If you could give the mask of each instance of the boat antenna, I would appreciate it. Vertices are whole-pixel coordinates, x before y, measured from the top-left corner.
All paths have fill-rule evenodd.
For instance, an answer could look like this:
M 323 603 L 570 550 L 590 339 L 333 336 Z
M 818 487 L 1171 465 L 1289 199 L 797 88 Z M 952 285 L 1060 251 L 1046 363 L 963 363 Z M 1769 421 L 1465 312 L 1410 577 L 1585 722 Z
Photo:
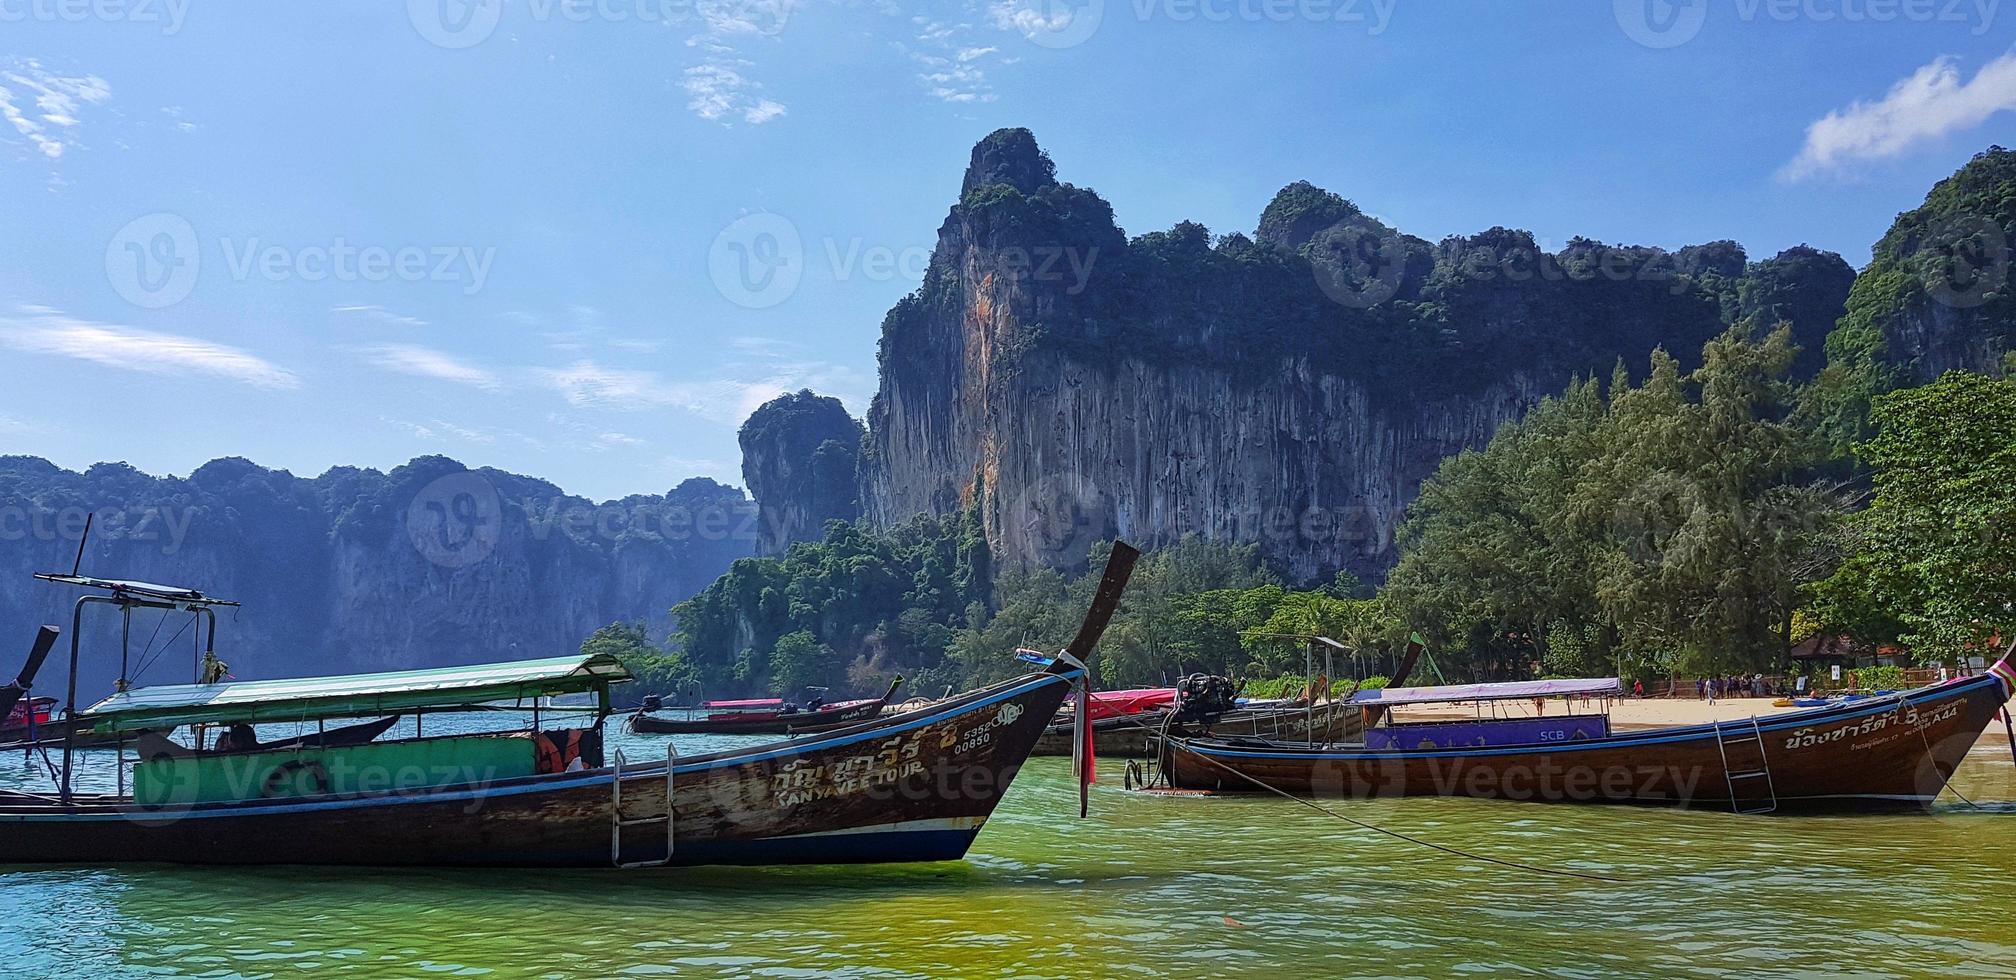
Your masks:
M 87 513 L 87 520 L 81 535 L 73 564 L 72 578 L 77 577 L 81 572 L 81 564 L 82 560 L 95 517 L 95 513 Z

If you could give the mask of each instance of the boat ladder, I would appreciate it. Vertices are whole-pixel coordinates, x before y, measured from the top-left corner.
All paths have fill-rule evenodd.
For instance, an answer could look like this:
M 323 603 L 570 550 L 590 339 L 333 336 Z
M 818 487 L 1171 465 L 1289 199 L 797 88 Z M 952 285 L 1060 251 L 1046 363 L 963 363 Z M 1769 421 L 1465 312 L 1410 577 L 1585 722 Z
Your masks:
M 665 795 L 666 807 L 664 813 L 637 817 L 626 817 L 623 808 L 623 789 L 625 757 L 621 749 L 616 750 L 614 756 L 614 776 L 612 781 L 611 838 L 611 859 L 614 866 L 620 869 L 633 869 L 664 866 L 673 859 L 675 839 L 674 803 L 676 747 L 668 742 L 665 766 Z M 665 827 L 665 843 L 663 857 L 625 862 L 623 858 L 623 831 L 626 826 L 649 825 L 663 823 Z
M 1776 811 L 1778 803 L 1765 745 L 1757 717 L 1752 716 L 1746 729 L 1738 722 L 1726 730 L 1721 722 L 1713 723 L 1722 759 L 1732 812 L 1739 814 L 1762 814 Z M 1738 792 L 1738 783 L 1750 784 L 1761 778 L 1763 793 L 1744 796 Z M 1739 756 L 1746 752 L 1754 752 L 1755 762 L 1732 761 L 1732 756 Z

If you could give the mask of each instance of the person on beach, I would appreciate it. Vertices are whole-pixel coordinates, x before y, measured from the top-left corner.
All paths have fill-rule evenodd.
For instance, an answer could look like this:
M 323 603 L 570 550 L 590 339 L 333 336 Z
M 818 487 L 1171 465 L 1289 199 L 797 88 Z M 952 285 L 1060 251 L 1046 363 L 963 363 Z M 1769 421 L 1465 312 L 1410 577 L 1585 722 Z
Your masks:
M 1636 680 L 1633 685 L 1633 695 L 1635 699 L 1642 699 L 1644 696 L 1644 686 L 1642 680 Z
M 1718 680 L 1711 678 L 1706 681 L 1706 696 L 1708 704 L 1713 705 L 1716 703 L 1718 688 Z

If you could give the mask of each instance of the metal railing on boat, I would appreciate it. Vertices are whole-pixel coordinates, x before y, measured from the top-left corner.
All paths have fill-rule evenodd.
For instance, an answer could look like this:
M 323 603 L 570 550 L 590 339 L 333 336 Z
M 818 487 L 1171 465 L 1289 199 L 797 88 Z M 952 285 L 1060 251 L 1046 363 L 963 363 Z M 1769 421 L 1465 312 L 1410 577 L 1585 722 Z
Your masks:
M 611 855 L 612 865 L 620 869 L 634 869 L 663 866 L 671 862 L 675 851 L 675 776 L 676 746 L 668 742 L 665 763 L 665 811 L 662 815 L 628 818 L 623 814 L 622 791 L 626 760 L 621 748 L 615 750 L 612 786 L 612 832 Z M 666 827 L 664 856 L 658 859 L 626 862 L 622 859 L 622 836 L 624 827 L 661 823 Z

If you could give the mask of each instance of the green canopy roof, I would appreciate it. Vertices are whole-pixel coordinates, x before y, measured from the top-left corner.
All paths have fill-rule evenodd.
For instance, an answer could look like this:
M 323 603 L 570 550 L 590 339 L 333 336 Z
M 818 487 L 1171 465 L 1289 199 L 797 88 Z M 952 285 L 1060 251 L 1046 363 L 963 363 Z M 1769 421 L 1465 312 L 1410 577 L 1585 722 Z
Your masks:
M 290 721 L 371 716 L 421 709 L 451 709 L 592 691 L 608 683 L 630 680 L 630 672 L 610 655 L 577 655 L 543 660 L 342 676 L 146 687 L 114 695 L 84 710 L 80 717 L 98 732 L 132 731 L 186 724 Z

